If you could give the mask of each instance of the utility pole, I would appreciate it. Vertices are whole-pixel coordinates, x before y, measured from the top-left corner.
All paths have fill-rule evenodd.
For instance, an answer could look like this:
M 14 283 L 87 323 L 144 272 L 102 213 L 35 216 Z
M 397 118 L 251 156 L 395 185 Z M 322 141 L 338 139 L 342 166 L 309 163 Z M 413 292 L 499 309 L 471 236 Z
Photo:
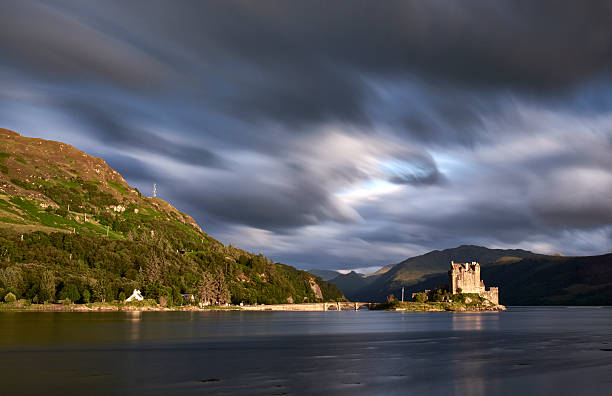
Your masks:
M 401 301 L 402 302 L 404 302 L 404 286 L 402 286 Z

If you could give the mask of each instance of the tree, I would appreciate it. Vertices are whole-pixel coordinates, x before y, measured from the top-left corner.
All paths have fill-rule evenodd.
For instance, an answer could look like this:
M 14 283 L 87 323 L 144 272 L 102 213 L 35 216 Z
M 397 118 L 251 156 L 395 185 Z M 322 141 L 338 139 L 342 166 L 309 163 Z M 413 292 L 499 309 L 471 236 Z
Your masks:
M 4 296 L 4 301 L 7 303 L 13 303 L 17 300 L 15 294 L 14 294 L 10 292 Z
M 245 255 L 240 255 L 239 258 L 238 263 L 239 261 L 240 265 L 247 266 L 249 266 L 249 261 L 250 263 L 249 257 Z
M 91 298 L 91 295 L 88 289 L 84 289 L 86 290 L 83 290 L 82 295 L 81 295 L 83 303 L 89 303 Z
M 59 299 L 62 300 L 68 299 L 72 302 L 78 301 L 81 297 L 79 292 L 77 286 L 71 283 L 69 284 L 65 284 L 58 294 Z
M 414 297 L 414 301 L 416 302 L 423 303 L 427 301 L 427 296 L 426 294 L 421 292 L 422 293 L 416 293 Z
M 215 283 L 212 275 L 208 272 L 204 272 L 198 283 L 197 290 L 197 295 L 198 299 L 204 303 L 211 303 L 213 299 L 215 294 L 214 289 Z
M 21 296 L 25 289 L 25 285 L 21 269 L 14 266 L 12 266 L 4 269 L 0 269 L 0 287 L 9 290 L 15 294 L 15 295 Z
M 222 272 L 218 267 L 214 277 L 214 285 L 215 297 L 218 304 L 224 304 L 230 302 L 230 295 L 229 290 Z
M 55 283 L 55 277 L 52 271 L 48 270 L 42 272 L 39 284 L 39 296 L 41 301 L 54 301 L 55 299 L 56 288 Z

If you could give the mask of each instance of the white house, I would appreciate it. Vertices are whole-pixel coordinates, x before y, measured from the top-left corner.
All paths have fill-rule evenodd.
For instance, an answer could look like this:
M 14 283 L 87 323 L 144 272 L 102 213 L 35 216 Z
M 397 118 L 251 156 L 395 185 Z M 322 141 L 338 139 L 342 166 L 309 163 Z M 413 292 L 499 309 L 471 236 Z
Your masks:
M 139 290 L 134 289 L 134 290 L 131 296 L 129 296 L 126 300 L 126 302 L 137 301 L 143 301 L 144 299 L 144 298 Z

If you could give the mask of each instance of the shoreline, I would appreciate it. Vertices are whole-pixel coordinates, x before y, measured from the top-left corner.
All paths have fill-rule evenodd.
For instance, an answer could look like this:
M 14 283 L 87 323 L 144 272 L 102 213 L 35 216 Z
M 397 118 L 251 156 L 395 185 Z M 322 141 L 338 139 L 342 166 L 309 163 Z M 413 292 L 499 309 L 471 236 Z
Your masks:
M 201 307 L 189 305 L 170 307 L 163 307 L 159 305 L 154 305 L 111 303 L 67 304 L 54 303 L 48 304 L 29 304 L 18 302 L 14 303 L 0 303 L 0 312 L 182 312 L 230 311 L 253 312 L 306 312 L 345 311 L 370 310 L 374 311 L 379 310 L 405 312 L 431 312 L 476 313 L 505 311 L 506 307 L 502 305 L 494 306 L 463 307 L 447 306 L 443 303 L 434 304 L 422 303 L 403 303 L 404 306 L 388 307 L 379 303 L 318 303 L 292 304 L 229 306 L 209 306 Z

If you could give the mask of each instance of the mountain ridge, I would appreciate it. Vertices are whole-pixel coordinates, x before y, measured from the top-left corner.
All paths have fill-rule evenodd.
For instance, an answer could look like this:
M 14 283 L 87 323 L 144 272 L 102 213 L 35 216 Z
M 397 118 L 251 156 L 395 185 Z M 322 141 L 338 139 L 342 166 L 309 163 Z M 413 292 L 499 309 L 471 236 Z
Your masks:
M 477 261 L 485 267 L 500 258 L 508 256 L 522 258 L 535 254 L 521 249 L 491 249 L 476 245 L 461 245 L 457 247 L 440 250 L 434 250 L 418 256 L 411 257 L 393 266 L 384 273 L 380 275 L 372 282 L 348 297 L 361 299 L 369 297 L 381 301 L 388 295 L 393 293 L 398 294 L 402 286 L 410 287 L 422 281 L 429 275 L 447 271 L 451 260 L 459 262 Z
M 412 293 L 434 288 L 447 284 L 450 261 L 465 262 L 478 261 L 481 265 L 481 278 L 487 286 L 498 286 L 500 291 L 500 303 L 507 305 L 573 305 L 612 304 L 612 254 L 593 256 L 575 256 L 543 255 L 520 249 L 492 249 L 475 245 L 462 245 L 455 248 L 431 251 L 419 256 L 411 257 L 393 266 L 383 274 L 377 276 L 374 281 L 366 283 L 356 280 L 354 276 L 347 278 L 336 277 L 330 281 L 335 284 L 343 291 L 347 298 L 362 301 L 384 301 L 387 296 L 392 294 L 399 299 L 403 287 L 407 297 Z

